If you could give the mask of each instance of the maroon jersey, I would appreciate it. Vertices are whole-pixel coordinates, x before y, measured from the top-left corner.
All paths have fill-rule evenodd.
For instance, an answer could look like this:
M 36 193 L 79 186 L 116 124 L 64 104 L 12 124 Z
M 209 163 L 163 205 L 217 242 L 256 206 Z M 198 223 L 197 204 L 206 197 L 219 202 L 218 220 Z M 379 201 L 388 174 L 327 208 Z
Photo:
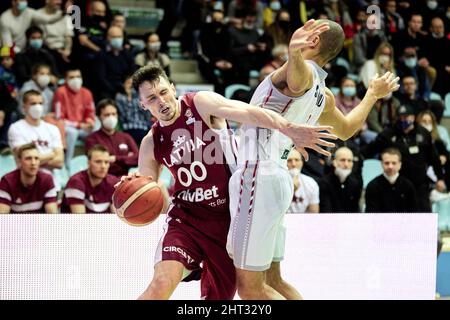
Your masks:
M 56 203 L 57 190 L 56 189 L 53 182 L 53 177 L 49 174 L 39 171 L 33 185 L 29 186 L 24 186 L 20 179 L 20 170 L 16 169 L 2 177 L 0 184 L 0 202 L 11 207 L 11 213 L 45 213 L 45 204 L 53 202 Z
M 185 212 L 185 216 L 181 217 L 189 221 L 194 221 L 189 218 L 204 219 L 229 219 L 229 210 L 228 183 L 231 173 L 226 161 L 229 157 L 226 153 L 229 149 L 223 146 L 233 138 L 225 137 L 231 133 L 226 129 L 220 130 L 213 130 L 203 121 L 194 104 L 193 99 L 196 93 L 190 93 L 180 98 L 181 113 L 177 120 L 169 126 L 161 126 L 158 120 L 153 127 L 154 154 L 157 161 L 167 167 L 171 172 L 175 179 L 173 198 L 173 204 L 177 207 L 183 209 L 176 212 Z
M 71 213 L 70 206 L 78 204 L 85 205 L 87 213 L 109 213 L 111 212 L 110 208 L 112 196 L 114 192 L 114 186 L 119 180 L 119 178 L 109 174 L 104 178 L 100 184 L 95 187 L 91 186 L 87 170 L 74 174 L 69 180 L 64 191 L 64 194 L 61 212 L 64 213 Z

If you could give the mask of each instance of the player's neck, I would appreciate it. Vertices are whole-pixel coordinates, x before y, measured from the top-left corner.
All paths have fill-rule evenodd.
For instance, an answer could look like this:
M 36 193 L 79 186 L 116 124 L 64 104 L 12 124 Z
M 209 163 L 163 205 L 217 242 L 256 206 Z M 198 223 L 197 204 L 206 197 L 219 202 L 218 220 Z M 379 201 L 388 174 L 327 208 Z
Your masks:
M 321 68 L 322 68 L 326 65 L 326 61 L 319 56 L 310 51 L 308 51 L 303 54 L 304 60 L 309 60 L 314 62 Z
M 23 171 L 20 171 L 20 180 L 22 184 L 26 187 L 28 187 L 34 184 L 36 180 L 37 176 L 38 175 L 31 176 L 24 174 Z
M 96 177 L 94 175 L 93 176 L 89 170 L 88 169 L 88 174 L 90 185 L 94 188 L 99 185 L 102 181 L 104 179 Z
M 35 119 L 28 115 L 25 116 L 25 121 L 29 124 L 35 126 L 39 126 L 40 124 L 41 119 Z

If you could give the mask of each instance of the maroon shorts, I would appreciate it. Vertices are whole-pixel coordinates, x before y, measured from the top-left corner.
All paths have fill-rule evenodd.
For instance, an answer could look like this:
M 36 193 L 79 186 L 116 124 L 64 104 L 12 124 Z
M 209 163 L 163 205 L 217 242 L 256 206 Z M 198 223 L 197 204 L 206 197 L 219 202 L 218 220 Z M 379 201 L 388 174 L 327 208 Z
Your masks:
M 235 298 L 236 286 L 235 268 L 232 260 L 229 256 L 226 249 L 226 242 L 229 225 L 229 220 L 200 220 L 195 222 L 181 218 L 184 214 L 180 208 L 172 207 L 169 214 L 170 218 L 157 250 L 155 264 L 162 260 L 175 260 L 181 262 L 187 269 L 193 271 L 182 281 L 201 280 L 201 298 L 208 300 L 227 300 Z

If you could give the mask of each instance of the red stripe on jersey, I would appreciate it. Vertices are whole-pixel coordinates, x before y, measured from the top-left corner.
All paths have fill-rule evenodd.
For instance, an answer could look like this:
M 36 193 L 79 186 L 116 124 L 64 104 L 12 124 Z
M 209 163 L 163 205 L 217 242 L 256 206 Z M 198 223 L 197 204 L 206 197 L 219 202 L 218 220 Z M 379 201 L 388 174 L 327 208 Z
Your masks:
M 263 107 L 267 104 L 269 100 L 272 95 L 273 91 L 273 88 L 271 88 L 268 95 L 267 96 L 263 104 Z
M 290 99 L 289 101 L 283 109 L 281 113 L 282 114 L 284 114 L 287 109 L 292 102 L 294 100 Z

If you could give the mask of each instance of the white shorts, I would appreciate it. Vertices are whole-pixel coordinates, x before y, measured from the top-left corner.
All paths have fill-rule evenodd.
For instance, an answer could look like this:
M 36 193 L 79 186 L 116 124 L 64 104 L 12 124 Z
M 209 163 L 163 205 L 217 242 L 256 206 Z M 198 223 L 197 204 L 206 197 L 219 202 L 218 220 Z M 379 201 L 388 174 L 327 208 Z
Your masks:
M 293 182 L 288 170 L 271 161 L 260 161 L 255 164 L 248 164 L 243 168 L 239 168 L 232 176 L 229 183 L 231 221 L 227 239 L 227 250 L 236 268 L 253 271 L 263 271 L 269 269 L 272 261 L 281 261 L 284 255 L 285 235 L 285 229 L 283 225 L 284 216 L 290 205 L 293 197 Z

